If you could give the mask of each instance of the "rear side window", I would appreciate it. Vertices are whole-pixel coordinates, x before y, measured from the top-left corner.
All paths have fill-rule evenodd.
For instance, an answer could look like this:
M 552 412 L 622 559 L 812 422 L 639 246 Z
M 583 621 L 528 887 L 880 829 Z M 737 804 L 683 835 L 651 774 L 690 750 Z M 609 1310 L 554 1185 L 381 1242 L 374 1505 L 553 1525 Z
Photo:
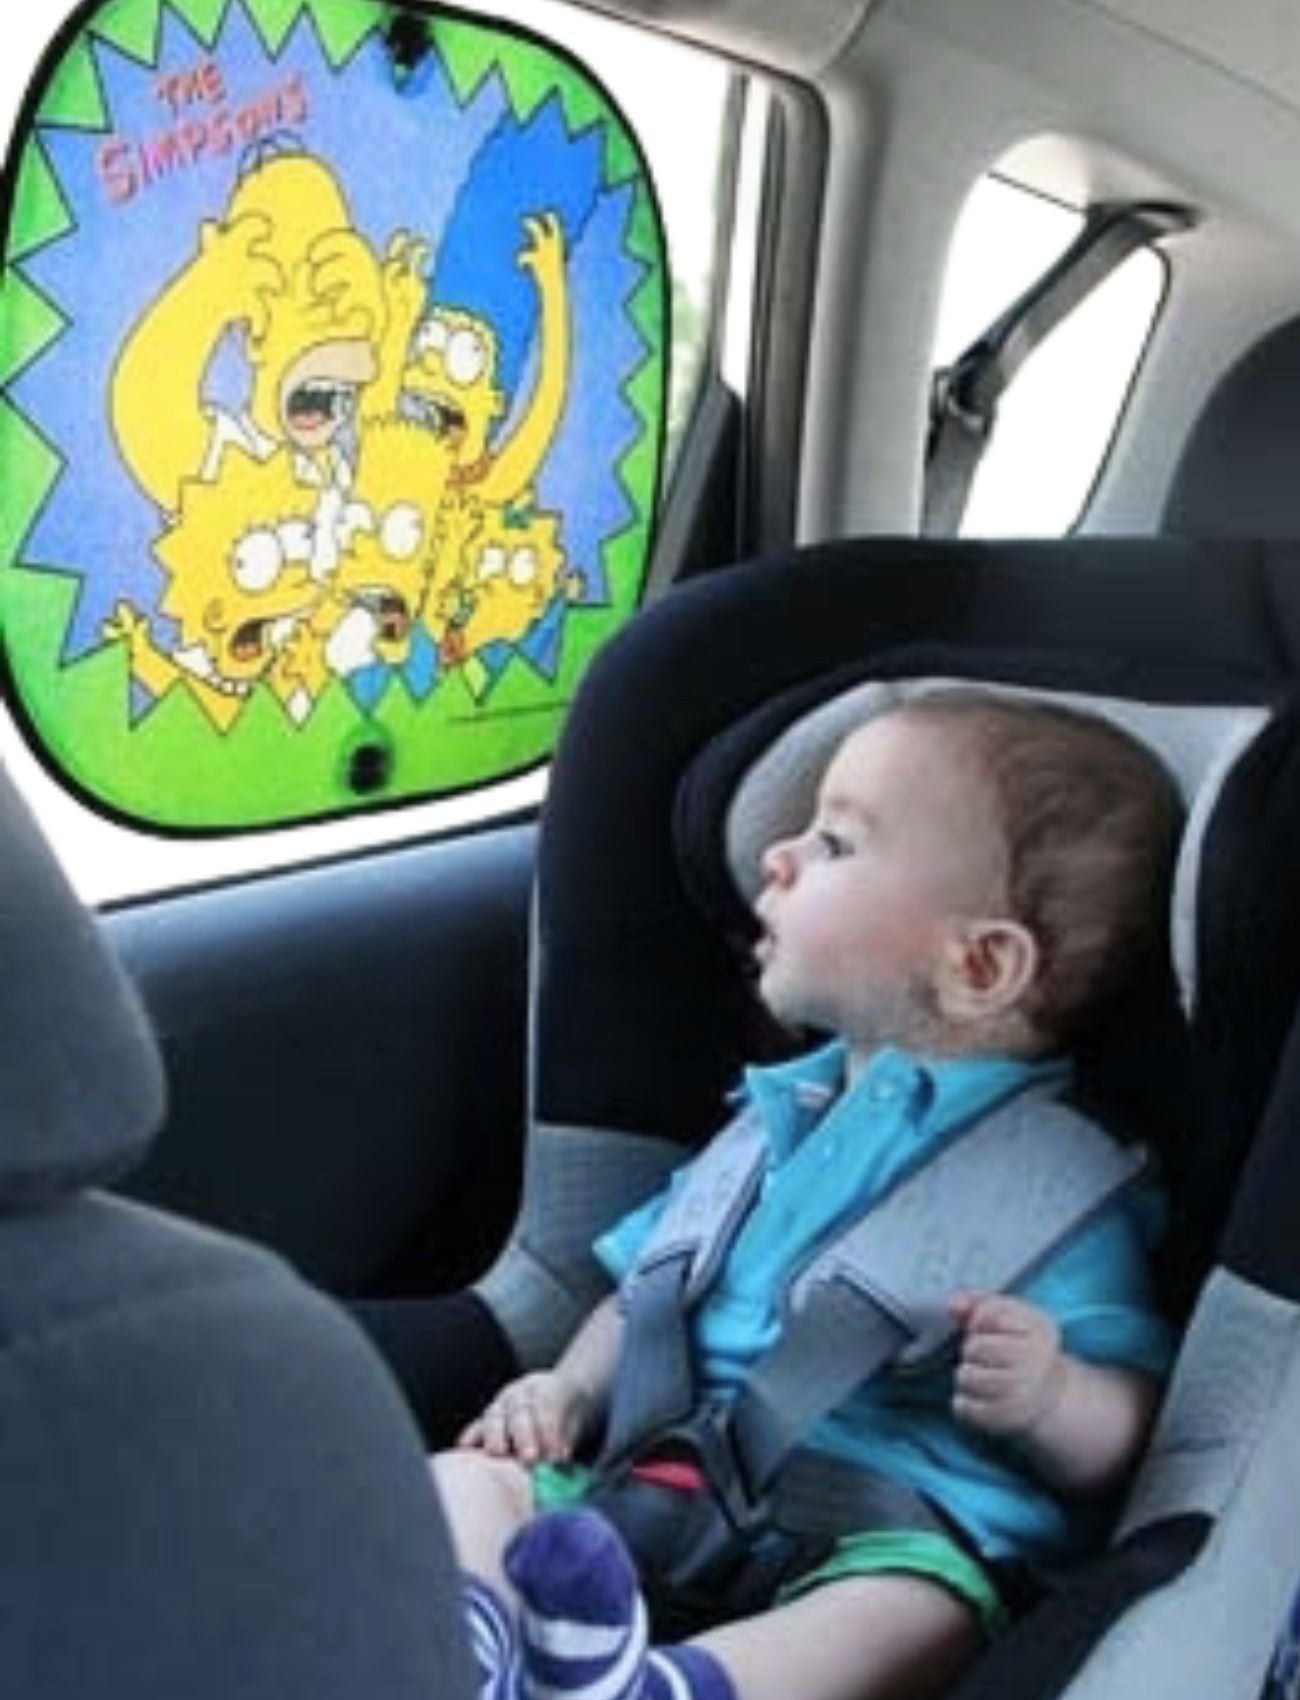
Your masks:
M 1066 533 L 1081 515 L 1103 465 L 1164 294 L 1166 263 L 1156 251 L 1146 248 L 1130 256 L 1047 335 L 1031 355 L 999 402 L 996 423 L 979 463 L 960 528 L 968 536 L 1052 536 Z M 1001 177 L 989 175 L 971 192 L 954 235 L 944 285 L 934 357 L 937 369 L 949 365 L 1065 252 L 1084 224 L 1080 212 Z
M 0 312 L 0 605 L 13 705 L 64 782 L 108 812 L 172 831 L 238 830 L 450 793 L 525 771 L 545 759 L 585 665 L 639 602 L 660 476 L 667 376 L 667 269 L 656 197 L 638 145 L 607 92 L 563 52 L 514 30 L 439 11 L 402 14 L 365 0 L 116 1 L 85 11 L 41 70 L 4 176 Z

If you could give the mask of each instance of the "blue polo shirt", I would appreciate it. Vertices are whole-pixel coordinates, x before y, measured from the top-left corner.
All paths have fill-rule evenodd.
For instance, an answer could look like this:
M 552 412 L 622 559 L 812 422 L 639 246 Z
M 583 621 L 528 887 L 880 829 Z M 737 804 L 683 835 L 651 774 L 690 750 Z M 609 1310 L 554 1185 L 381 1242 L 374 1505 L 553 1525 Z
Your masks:
M 845 1228 L 884 1193 L 998 1103 L 1028 1086 L 1067 1078 L 1068 1062 L 997 1056 L 922 1059 L 887 1046 L 873 1055 L 850 1091 L 844 1091 L 846 1047 L 838 1041 L 788 1064 L 747 1070 L 739 1097 L 758 1109 L 770 1149 L 762 1191 L 694 1321 L 698 1359 L 708 1393 L 726 1397 L 781 1331 L 781 1302 L 793 1273 L 838 1228 Z M 813 1428 L 807 1442 L 862 1464 L 929 1495 L 960 1523 L 989 1557 L 1052 1561 L 1094 1538 L 1098 1507 L 1061 1500 L 1017 1465 L 1009 1450 L 958 1424 L 950 1412 L 955 1352 L 934 1365 L 880 1375 Z M 1129 1188 L 1040 1266 L 1018 1292 L 1057 1319 L 1067 1350 L 1082 1358 L 1165 1372 L 1175 1344 L 1153 1295 L 1147 1258 L 1163 1217 L 1160 1200 L 1151 1184 Z M 596 1255 L 615 1281 L 628 1273 L 677 1180 L 595 1242 Z

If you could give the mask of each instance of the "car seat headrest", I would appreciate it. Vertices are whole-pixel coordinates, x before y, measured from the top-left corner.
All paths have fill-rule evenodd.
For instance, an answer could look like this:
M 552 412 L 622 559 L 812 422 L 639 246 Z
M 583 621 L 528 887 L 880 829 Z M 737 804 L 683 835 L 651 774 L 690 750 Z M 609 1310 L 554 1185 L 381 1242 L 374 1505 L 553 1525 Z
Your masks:
M 762 885 L 762 853 L 774 840 L 800 831 L 813 813 L 818 783 L 834 749 L 853 727 L 890 706 L 937 690 L 976 683 L 991 694 L 1044 700 L 1106 717 L 1145 744 L 1165 763 L 1180 790 L 1187 813 L 1175 876 L 1171 917 L 1171 955 L 1185 1009 L 1193 1008 L 1196 992 L 1196 909 L 1201 854 L 1205 832 L 1227 774 L 1269 718 L 1269 710 L 1257 704 L 1172 704 L 990 681 L 954 675 L 870 679 L 839 688 L 791 718 L 752 757 L 721 804 L 723 814 L 719 847 L 736 896 L 748 909 Z
M 161 1061 L 147 1021 L 94 916 L 77 900 L 8 776 L 0 770 L 0 1093 L 0 1212 L 43 1205 L 84 1186 L 115 1180 L 141 1157 L 162 1117 L 164 1091 Z
M 1276 327 L 1232 366 L 1217 384 L 1185 444 L 1172 480 L 1161 524 L 1163 530 L 1190 536 L 1293 540 L 1300 535 L 1300 491 L 1295 474 L 1296 397 L 1300 395 L 1300 317 Z

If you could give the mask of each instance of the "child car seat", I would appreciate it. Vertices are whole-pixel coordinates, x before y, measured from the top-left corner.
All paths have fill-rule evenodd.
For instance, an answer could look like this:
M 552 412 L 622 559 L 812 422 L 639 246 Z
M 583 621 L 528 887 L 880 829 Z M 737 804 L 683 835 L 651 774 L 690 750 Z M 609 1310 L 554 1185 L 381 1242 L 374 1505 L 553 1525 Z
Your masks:
M 1161 523 L 1168 532 L 1203 538 L 1247 535 L 1283 539 L 1300 537 L 1300 513 L 1293 464 L 1296 398 L 1300 381 L 1300 317 L 1279 323 L 1230 367 L 1216 384 L 1178 460 Z M 1298 1585 L 1286 1622 L 1282 1625 L 1266 1691 L 1267 1700 L 1294 1700 L 1300 1689 L 1300 1589 Z M 1238 1237 L 1245 1243 L 1259 1230 L 1254 1223 Z
M 1117 1012 L 1112 1032 L 1083 1060 L 1089 1086 L 1162 1146 L 1178 1202 L 1178 1288 L 1189 1299 L 1210 1262 L 1279 1066 L 1300 983 L 1300 930 L 1290 909 L 1300 815 L 1294 793 L 1296 711 L 1288 701 L 1300 652 L 1300 550 L 1284 545 L 1076 539 L 1049 544 L 844 543 L 745 568 L 677 591 L 603 653 L 572 716 L 552 781 L 539 864 L 531 1147 L 520 1225 L 502 1258 L 455 1320 L 462 1339 L 468 1305 L 483 1352 L 501 1365 L 545 1361 L 603 1287 L 591 1235 L 718 1127 L 725 1093 L 743 1061 L 772 1054 L 783 1043 L 754 1000 L 728 937 L 746 926 L 725 847 L 760 844 L 774 808 L 803 806 L 794 792 L 773 803 L 788 765 L 774 744 L 783 733 L 798 737 L 812 709 L 866 681 L 972 678 L 1066 694 L 1117 712 L 1168 756 L 1192 802 L 1174 941 L 1184 972 L 1185 1020 L 1173 989 Z M 1276 1238 L 1242 1216 L 1272 1135 L 1255 1152 L 1221 1257 L 1198 1305 L 1159 1439 L 1113 1553 L 1033 1612 L 960 1691 L 964 1697 L 1100 1693 L 1088 1655 L 1124 1604 L 1186 1569 L 1186 1581 L 1148 1604 L 1187 1615 L 1203 1637 L 1208 1632 L 1204 1603 L 1188 1608 L 1194 1586 L 1216 1589 L 1221 1556 L 1254 1517 L 1277 1417 L 1271 1398 L 1292 1359 L 1285 1326 L 1292 1320 Z M 1300 1519 L 1261 1531 L 1271 1586 L 1241 1599 L 1231 1631 L 1219 1638 L 1215 1684 L 1202 1680 L 1210 1660 L 1178 1615 L 1180 1650 L 1198 1673 L 1197 1692 L 1254 1697 L 1284 1605 L 1288 1579 L 1300 1568 Z M 1108 1695 L 1166 1690 L 1161 1659 L 1131 1611 L 1104 1647 Z M 1267 1373 L 1236 1374 L 1234 1398 L 1210 1408 L 1206 1376 L 1246 1333 L 1265 1334 Z M 485 1389 L 457 1388 L 469 1406 Z M 1190 1433 L 1198 1467 L 1184 1468 Z
M 1180 453 L 1161 520 L 1162 531 L 1196 538 L 1269 538 L 1283 540 L 1300 536 L 1300 513 L 1294 471 L 1297 387 L 1300 383 L 1300 317 L 1278 324 L 1244 354 L 1219 378 Z
M 99 1192 L 141 1157 L 163 1110 L 163 1076 L 152 1036 L 94 921 L 77 905 L 8 780 L 0 774 L 0 1080 L 0 1505 L 0 1589 L 4 1597 L 0 1693 L 30 1700 L 232 1700 L 458 1699 L 473 1693 L 468 1654 L 459 1635 L 451 1558 L 417 1438 L 392 1385 L 352 1325 L 266 1252 Z
M 586 1227 L 646 1191 L 663 1169 L 712 1135 L 740 1065 L 783 1043 L 758 1008 L 726 935 L 745 923 L 720 851 L 730 787 L 781 729 L 840 688 L 869 677 L 948 673 L 1140 701 L 1260 706 L 1285 698 L 1300 632 L 1300 609 L 1288 616 L 1285 589 L 1298 557 L 1284 546 L 1199 546 L 1172 541 L 1084 540 L 1049 544 L 844 543 L 693 584 L 650 610 L 598 660 L 571 720 L 554 772 L 540 849 L 530 1158 L 523 1239 L 477 1287 L 524 1362 L 546 1354 L 587 1303 L 600 1276 L 587 1254 Z M 1204 874 L 1196 918 L 1201 963 L 1230 955 L 1226 973 L 1203 971 L 1193 1018 L 1199 1084 L 1177 1119 L 1196 1114 L 1206 1131 L 1181 1155 L 1195 1176 L 1188 1208 L 1217 1215 L 1228 1168 L 1235 1172 L 1261 1113 L 1300 977 L 1300 942 L 1266 921 L 1277 900 L 1253 874 L 1284 865 L 1273 841 L 1238 843 L 1258 783 L 1235 773 L 1205 830 Z M 1139 1098 L 1151 1092 L 1148 1076 L 1121 1053 L 1106 1063 Z M 1148 1016 L 1170 1047 L 1182 1042 L 1168 1010 Z M 545 1221 L 547 1251 L 528 1251 L 534 1222 Z M 1261 774 L 1289 716 L 1253 760 Z M 1164 1110 L 1186 1071 L 1155 1089 Z M 1243 974 L 1239 936 L 1248 935 L 1251 971 Z M 544 1305 L 527 1301 L 528 1284 L 548 1293 Z

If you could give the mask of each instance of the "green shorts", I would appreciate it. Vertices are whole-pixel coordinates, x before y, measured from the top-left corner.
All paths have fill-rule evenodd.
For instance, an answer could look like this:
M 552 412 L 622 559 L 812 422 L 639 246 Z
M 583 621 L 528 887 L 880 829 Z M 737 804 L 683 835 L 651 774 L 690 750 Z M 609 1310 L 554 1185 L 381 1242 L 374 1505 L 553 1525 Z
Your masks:
M 1008 1611 L 985 1567 L 953 1538 L 927 1531 L 902 1529 L 872 1531 L 839 1537 L 827 1557 L 812 1570 L 784 1585 L 775 1596 L 778 1603 L 795 1599 L 819 1586 L 849 1577 L 888 1574 L 914 1574 L 938 1583 L 972 1608 L 987 1638 L 993 1638 L 1008 1622 Z M 535 1508 L 541 1511 L 573 1506 L 583 1502 L 592 1480 L 591 1470 L 579 1465 L 540 1464 L 531 1469 Z

